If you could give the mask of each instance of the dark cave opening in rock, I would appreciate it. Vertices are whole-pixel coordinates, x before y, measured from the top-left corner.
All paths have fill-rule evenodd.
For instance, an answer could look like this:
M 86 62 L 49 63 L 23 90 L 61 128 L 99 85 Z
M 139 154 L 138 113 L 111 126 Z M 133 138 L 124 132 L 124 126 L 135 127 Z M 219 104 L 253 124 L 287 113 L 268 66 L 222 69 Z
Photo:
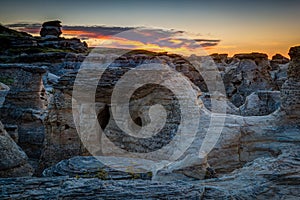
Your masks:
M 102 130 L 104 130 L 108 124 L 109 122 L 110 116 L 109 107 L 106 105 L 99 113 L 97 117 L 99 123 Z
M 135 124 L 136 124 L 142 127 L 143 125 L 141 117 L 138 117 L 134 120 Z

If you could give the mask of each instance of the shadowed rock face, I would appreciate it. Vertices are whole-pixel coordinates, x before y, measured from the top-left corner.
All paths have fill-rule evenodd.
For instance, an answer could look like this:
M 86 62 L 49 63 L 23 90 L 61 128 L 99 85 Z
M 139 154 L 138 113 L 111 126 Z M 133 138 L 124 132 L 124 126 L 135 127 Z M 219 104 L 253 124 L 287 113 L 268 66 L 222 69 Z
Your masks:
M 5 98 L 8 93 L 10 89 L 8 86 L 0 82 L 0 108 L 1 108 L 5 100 Z
M 42 28 L 40 32 L 41 37 L 52 38 L 57 38 L 62 34 L 61 27 L 62 27 L 61 25 L 61 21 L 55 20 L 57 21 L 51 21 L 45 22 L 42 24 Z
M 18 131 L 18 144 L 26 153 L 31 159 L 39 159 L 43 146 L 44 138 L 44 134 L 43 116 L 45 112 L 46 98 L 42 81 L 42 75 L 47 71 L 43 68 L 34 66 L 19 64 L 0 64 L 0 77 L 4 78 L 9 86 L 10 90 L 7 95 L 3 107 L 0 108 L 1 112 L 0 119 L 8 127 L 15 126 Z
M 284 64 L 289 63 L 289 59 L 285 57 L 280 54 L 275 54 L 277 55 L 272 56 L 272 61 L 271 59 L 270 63 L 272 70 L 277 70 L 280 66 L 280 65 Z
M 20 148 L 5 130 L 3 125 L 0 120 L 0 173 L 0 177 L 12 177 L 31 176 L 33 173 L 33 168 L 29 164 L 27 160 L 27 156 L 24 151 Z M 0 108 L 1 108 L 7 94 L 9 90 L 9 87 L 1 83 L 0 84 Z
M 27 160 L 27 156 L 23 150 L 14 142 L 4 129 L 2 124 L 0 120 L 0 173 L 0 177 L 12 177 L 31 176 L 33 173 L 33 169 Z
M 300 48 L 299 46 L 297 47 L 292 47 L 290 50 L 289 54 L 291 58 L 291 62 L 289 63 L 288 72 L 288 79 L 283 85 L 281 90 L 281 94 L 282 108 L 287 114 L 287 118 L 292 121 L 294 120 L 299 123 L 300 117 Z

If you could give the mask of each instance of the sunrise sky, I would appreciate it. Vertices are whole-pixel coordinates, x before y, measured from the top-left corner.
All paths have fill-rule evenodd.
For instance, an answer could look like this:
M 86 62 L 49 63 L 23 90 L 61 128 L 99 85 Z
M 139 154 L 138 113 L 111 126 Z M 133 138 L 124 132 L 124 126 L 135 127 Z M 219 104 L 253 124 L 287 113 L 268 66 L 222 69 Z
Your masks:
M 190 42 L 192 40 L 203 47 L 209 53 L 228 53 L 232 55 L 236 53 L 259 52 L 267 53 L 270 57 L 276 53 L 280 53 L 286 56 L 290 46 L 300 45 L 300 11 L 300 1 L 275 1 L 264 0 L 256 1 L 237 1 L 233 0 L 225 1 L 218 0 L 202 1 L 183 0 L 179 1 L 164 0 L 141 1 L 134 0 L 112 1 L 92 0 L 78 1 L 74 0 L 58 1 L 54 0 L 50 1 L 32 0 L 27 1 L 17 0 L 10 0 L 0 2 L 0 22 L 4 25 L 21 30 L 27 31 L 34 34 L 39 32 L 41 22 L 58 19 L 62 21 L 64 36 L 75 36 L 85 40 L 91 45 L 95 45 L 113 35 L 122 33 L 118 38 L 118 42 L 114 41 L 110 43 L 125 45 L 125 47 L 142 47 L 151 46 L 151 48 L 162 47 L 167 51 L 173 48 L 187 48 L 192 49 L 198 46 Z M 125 31 L 131 31 L 130 36 L 122 34 Z M 135 31 L 136 27 L 143 27 Z

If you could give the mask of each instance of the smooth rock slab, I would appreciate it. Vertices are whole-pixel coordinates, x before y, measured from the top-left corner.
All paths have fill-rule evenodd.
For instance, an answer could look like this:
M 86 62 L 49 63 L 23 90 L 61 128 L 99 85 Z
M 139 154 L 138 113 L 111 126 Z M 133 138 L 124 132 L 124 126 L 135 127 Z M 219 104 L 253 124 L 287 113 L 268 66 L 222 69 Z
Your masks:
M 152 177 L 152 168 L 154 168 L 156 163 L 149 160 L 120 157 L 115 157 L 107 156 L 109 157 L 100 156 L 96 157 L 88 156 L 77 156 L 67 160 L 64 160 L 53 166 L 44 170 L 43 176 L 59 176 L 82 177 L 90 177 L 94 178 L 95 177 L 106 180 L 113 180 L 136 179 L 141 179 L 150 180 Z
M 219 178 L 199 181 L 179 181 L 161 182 L 145 180 L 106 180 L 106 181 L 95 178 L 69 178 L 65 176 L 59 177 L 29 178 L 18 178 L 0 179 L 0 199 L 276 199 L 300 199 L 300 193 L 299 189 L 300 179 L 300 174 L 299 170 L 300 164 L 299 158 L 300 154 L 298 146 L 292 146 L 289 150 L 277 157 L 269 157 L 259 158 L 248 164 L 242 168 L 230 174 Z

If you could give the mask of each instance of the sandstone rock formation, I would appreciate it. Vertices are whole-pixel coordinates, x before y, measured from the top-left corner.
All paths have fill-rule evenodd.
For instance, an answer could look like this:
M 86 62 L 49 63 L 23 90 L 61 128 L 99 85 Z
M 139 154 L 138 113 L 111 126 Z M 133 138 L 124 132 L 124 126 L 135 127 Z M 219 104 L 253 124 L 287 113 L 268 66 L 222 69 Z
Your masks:
M 258 91 L 253 93 L 246 97 L 246 101 L 243 105 L 239 107 L 240 115 L 245 116 L 260 116 L 267 115 L 276 111 L 280 106 L 280 92 L 278 91 L 266 91 L 260 90 Z
M 6 132 L 3 127 L 2 123 L 0 121 L 0 154 L 1 158 L 0 163 L 0 177 L 13 177 L 30 176 L 33 174 L 33 170 L 32 166 L 28 163 L 28 159 L 26 154 L 25 153 L 10 137 Z
M 17 135 L 18 139 L 17 143 L 26 153 L 30 159 L 37 161 L 40 157 L 43 146 L 44 138 L 44 129 L 43 120 L 47 101 L 42 81 L 42 75 L 46 72 L 45 68 L 41 67 L 19 64 L 0 64 L 0 77 L 6 80 L 10 90 L 7 95 L 3 107 L 0 108 L 1 112 L 0 118 L 6 127 L 15 127 L 18 131 Z
M 275 156 L 280 154 L 280 148 L 286 148 L 290 143 L 290 137 L 295 142 L 299 141 L 297 134 L 298 128 L 289 128 L 287 122 L 282 120 L 282 111 L 279 111 L 273 115 L 262 117 L 243 117 L 231 115 L 226 116 L 226 120 L 220 140 L 215 149 L 208 156 L 208 163 L 219 173 L 230 172 L 261 156 Z M 71 152 L 58 157 L 61 159 L 84 154 L 83 147 L 79 139 L 76 135 L 74 124 L 71 121 L 72 117 L 70 113 L 71 97 L 71 88 L 68 86 L 73 85 L 74 76 L 77 73 L 66 75 L 60 79 L 59 87 L 56 87 L 54 109 L 50 111 L 50 116 L 56 116 L 47 130 L 52 130 L 48 135 L 49 145 L 45 150 L 43 157 L 43 163 L 48 160 L 53 161 L 58 155 L 53 153 L 59 151 L 58 149 L 52 149 L 53 147 L 62 149 L 66 152 Z M 246 103 L 239 112 L 241 112 L 245 115 L 266 115 L 274 111 L 278 108 L 278 92 L 258 91 L 256 97 L 261 98 L 259 102 L 262 106 L 251 106 L 251 100 Z M 99 108 L 99 114 L 100 124 L 112 114 L 109 111 L 109 106 L 105 105 L 110 95 L 111 86 L 115 81 L 108 79 L 102 83 L 109 84 L 104 88 L 103 84 L 99 89 L 97 98 L 102 101 Z M 188 176 L 197 177 L 204 177 L 205 171 L 208 166 L 204 163 L 191 163 L 194 167 L 182 170 L 180 164 L 176 167 L 172 167 L 163 173 L 165 177 L 169 172 L 174 179 L 178 171 Z M 209 124 L 211 114 L 204 109 L 201 114 L 200 127 L 198 134 L 199 140 L 196 140 L 186 155 L 197 155 L 199 147 L 203 140 L 201 134 L 205 133 L 208 127 L 203 127 L 203 124 Z M 112 134 L 118 134 L 120 130 L 115 128 L 116 127 L 112 120 L 103 123 L 103 127 Z M 76 150 L 74 151 L 68 144 L 68 140 L 61 138 L 52 137 L 55 130 L 62 130 L 64 134 L 56 133 L 53 135 L 58 135 L 71 138 L 70 143 Z M 62 119 L 70 121 L 62 121 L 58 128 L 55 124 L 58 116 L 64 116 Z M 113 76 L 115 73 L 112 69 L 106 77 L 113 77 L 117 79 L 119 77 Z M 197 172 L 193 171 L 203 164 L 207 166 Z M 122 66 L 126 65 L 127 61 L 122 61 Z M 61 112 L 55 108 L 62 108 Z M 191 172 L 195 173 L 191 175 L 186 172 Z M 66 123 L 68 128 L 65 131 Z M 241 59 L 245 57 L 237 56 Z M 251 138 L 256 138 L 253 142 Z M 59 147 L 59 143 L 64 145 Z M 118 66 L 118 62 L 114 63 Z M 253 74 L 252 78 L 256 77 Z M 66 118 L 67 114 L 70 117 Z M 271 110 L 264 110 L 267 108 Z M 143 95 L 147 94 L 146 91 Z M 273 132 L 273 134 L 268 133 Z M 72 152 L 77 152 L 78 154 Z
M 27 160 L 27 156 L 23 150 L 15 143 L 7 133 L 4 128 L 0 120 L 0 158 L 1 156 L 0 163 L 0 177 L 10 177 L 27 176 L 31 176 L 33 173 L 33 168 L 28 164 Z M 1 84 L 5 90 L 5 92 L 7 92 L 9 88 L 8 87 Z M 1 103 L 0 108 L 3 107 Z M 1 89 L 0 92 L 2 92 Z M 4 98 L 6 97 L 1 97 Z
M 86 52 L 88 48 L 86 44 L 77 39 L 66 39 L 62 38 L 52 39 L 42 39 L 38 37 L 33 37 L 28 34 L 15 31 L 1 26 L 0 28 L 1 36 L 0 40 L 3 41 L 4 46 L 3 51 L 1 46 L 0 65 L 0 81 L 5 83 L 12 89 L 8 92 L 3 90 L 4 86 L 1 85 L 1 104 L 4 103 L 0 113 L 0 117 L 8 133 L 22 149 L 26 152 L 30 159 L 30 163 L 36 167 L 44 145 L 44 137 L 45 133 L 44 126 L 44 116 L 46 112 L 46 108 L 48 103 L 48 96 L 51 96 L 53 81 L 53 75 L 47 73 L 52 72 L 60 76 L 60 75 L 78 68 L 83 59 L 84 55 L 73 52 Z M 5 103 L 3 98 L 6 93 L 7 97 Z
M 271 115 L 264 116 L 258 117 L 260 116 L 243 117 L 231 115 L 227 115 L 226 118 L 221 136 L 216 146 L 208 155 L 207 162 L 219 173 L 229 172 L 237 168 L 241 167 L 246 163 L 263 156 L 278 156 L 284 151 L 289 151 L 290 148 L 297 148 L 297 144 L 300 140 L 299 134 L 300 130 L 297 124 L 299 121 L 299 93 L 297 87 L 299 83 L 297 77 L 292 71 L 299 62 L 297 61 L 299 54 L 298 47 L 294 47 L 290 49 L 291 60 L 296 62 L 291 62 L 289 68 L 290 75 L 289 76 L 281 91 L 281 95 L 282 107 Z M 185 168 L 188 164 L 180 161 L 175 162 L 159 171 L 159 174 L 163 176 L 168 173 L 172 178 L 172 173 Z M 187 154 L 191 155 L 197 155 L 197 146 L 202 143 L 201 139 L 194 143 L 191 147 L 192 150 Z M 210 118 L 211 113 L 207 113 L 203 112 L 204 116 L 207 115 L 206 120 Z M 197 165 L 197 163 L 190 163 L 191 167 Z M 207 124 L 209 123 L 204 121 L 200 124 Z M 200 159 L 198 165 L 201 165 L 201 161 Z M 197 137 L 201 138 L 199 134 Z
M 232 62 L 225 69 L 223 79 L 225 86 L 228 98 L 230 99 L 232 103 L 238 107 L 244 104 L 247 96 L 256 91 L 261 90 L 276 90 L 276 88 L 271 77 L 270 72 L 270 67 L 267 55 L 266 54 L 253 53 L 249 54 L 240 54 L 234 55 Z
M 77 73 L 75 69 L 74 72 L 68 73 L 61 77 L 58 83 L 54 87 L 54 95 L 48 108 L 49 112 L 45 122 L 47 128 L 46 141 L 46 146 L 41 161 L 43 168 L 51 166 L 60 160 L 69 158 L 76 155 L 86 155 L 88 154 L 81 142 L 74 125 L 72 113 L 72 89 Z M 102 76 L 103 79 L 99 82 L 96 95 L 96 100 L 98 108 L 98 118 L 101 125 L 105 128 L 106 126 L 111 127 L 108 134 L 115 135 L 116 139 L 120 140 L 120 130 L 114 125 L 114 121 L 110 121 L 110 98 L 115 85 L 120 78 L 127 72 L 132 69 L 141 64 L 161 63 L 160 64 L 166 63 L 174 69 L 181 72 L 199 87 L 206 88 L 203 78 L 196 73 L 196 69 L 185 59 L 177 55 L 172 54 L 168 56 L 164 54 L 144 51 L 140 52 L 139 51 L 129 53 L 121 57 L 112 58 L 114 61 Z M 175 105 L 169 104 L 174 107 L 168 107 L 168 102 L 172 102 L 174 97 L 170 95 L 170 91 L 158 87 L 154 85 L 149 85 L 138 90 L 132 100 L 132 104 L 131 108 L 133 120 L 140 120 L 142 124 L 148 123 L 149 119 L 147 116 L 138 116 L 141 109 L 147 110 L 154 103 L 162 100 L 168 108 L 167 108 L 175 117 L 178 110 Z M 89 56 L 88 62 L 100 63 L 105 62 L 105 58 L 101 58 L 101 54 L 94 56 Z M 172 130 L 176 125 L 176 116 L 168 127 Z M 179 90 L 183 86 L 179 82 L 177 85 Z M 129 82 L 128 83 L 127 88 L 134 86 Z M 128 143 L 135 143 L 128 139 Z M 90 89 L 83 86 L 84 90 Z M 122 141 L 114 141 L 119 144 Z M 165 77 L 171 76 L 166 73 Z M 191 85 L 196 90 L 200 90 L 195 87 Z M 166 132 L 169 129 L 165 128 Z
M 88 50 L 87 44 L 85 42 L 81 42 L 80 39 L 74 38 L 70 39 L 60 38 L 61 33 L 62 35 L 61 26 L 61 21 L 55 20 L 57 21 L 50 21 L 43 23 L 42 28 L 40 32 L 40 36 L 44 39 L 39 41 L 38 45 L 41 47 L 53 48 L 58 49 L 67 49 L 71 51 L 84 53 L 82 52 L 87 52 Z
M 50 38 L 57 38 L 62 34 L 61 27 L 62 27 L 61 25 L 61 21 L 56 20 L 54 21 L 49 21 L 45 22 L 42 24 L 42 28 L 40 32 L 41 37 Z
M 294 121 L 299 122 L 300 110 L 300 47 L 298 46 L 296 47 L 292 47 L 289 52 L 291 59 L 288 70 L 288 79 L 283 85 L 281 90 L 282 92 L 281 94 L 282 108 L 286 113 L 288 119 Z

